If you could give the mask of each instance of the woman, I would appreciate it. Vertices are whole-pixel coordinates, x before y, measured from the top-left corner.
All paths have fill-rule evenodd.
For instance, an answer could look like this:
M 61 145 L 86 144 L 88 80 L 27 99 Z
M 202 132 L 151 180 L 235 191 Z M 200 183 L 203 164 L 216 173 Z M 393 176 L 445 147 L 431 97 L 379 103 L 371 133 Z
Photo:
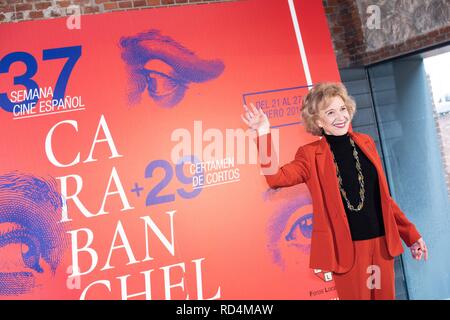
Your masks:
M 310 267 L 333 272 L 337 292 L 340 299 L 395 299 L 394 257 L 404 252 L 400 237 L 410 248 L 413 258 L 417 260 L 427 259 L 428 251 L 425 243 L 420 234 L 391 197 L 381 161 L 374 142 L 369 135 L 352 131 L 351 122 L 357 107 L 342 83 L 318 83 L 304 96 L 301 112 L 306 131 L 321 138 L 311 143 L 299 147 L 294 160 L 277 169 L 276 173 L 264 173 L 270 188 L 288 187 L 299 183 L 307 183 L 313 202 L 313 230 L 311 240 Z M 251 109 L 244 105 L 246 115 L 241 115 L 243 121 L 252 129 L 256 130 L 258 135 L 257 145 L 261 153 L 261 144 L 265 142 L 269 158 L 273 149 L 272 145 L 269 120 L 262 110 L 251 105 Z M 268 165 L 260 161 L 263 168 Z

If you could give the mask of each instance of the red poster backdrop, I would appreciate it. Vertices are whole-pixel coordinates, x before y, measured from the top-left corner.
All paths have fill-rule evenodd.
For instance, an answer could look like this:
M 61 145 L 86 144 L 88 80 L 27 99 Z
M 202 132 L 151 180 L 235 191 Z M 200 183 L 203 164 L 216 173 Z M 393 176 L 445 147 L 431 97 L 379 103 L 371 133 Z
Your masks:
M 275 190 L 269 189 L 253 157 L 255 148 L 252 139 L 239 140 L 238 136 L 246 130 L 240 118 L 243 102 L 259 104 L 269 116 L 274 129 L 278 130 L 280 163 L 290 162 L 298 146 L 315 139 L 305 132 L 299 116 L 300 101 L 311 82 L 340 80 L 321 1 L 248 0 L 229 3 L 185 6 L 81 16 L 79 28 L 69 28 L 66 18 L 0 25 L 0 136 L 0 296 L 4 299 L 140 299 L 331 299 L 336 296 L 331 275 L 309 268 L 309 244 L 313 215 L 309 192 L 305 185 Z

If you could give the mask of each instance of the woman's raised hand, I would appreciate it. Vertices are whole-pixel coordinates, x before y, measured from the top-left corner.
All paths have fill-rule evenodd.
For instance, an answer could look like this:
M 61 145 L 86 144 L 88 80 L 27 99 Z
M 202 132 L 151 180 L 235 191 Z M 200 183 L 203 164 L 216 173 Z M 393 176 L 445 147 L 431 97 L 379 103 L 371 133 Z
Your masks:
M 241 114 L 241 117 L 245 124 L 250 128 L 257 131 L 259 137 L 260 135 L 266 134 L 270 132 L 270 124 L 269 120 L 267 116 L 260 107 L 257 108 L 250 102 L 251 110 L 245 105 L 243 106 L 245 111 L 244 115 Z

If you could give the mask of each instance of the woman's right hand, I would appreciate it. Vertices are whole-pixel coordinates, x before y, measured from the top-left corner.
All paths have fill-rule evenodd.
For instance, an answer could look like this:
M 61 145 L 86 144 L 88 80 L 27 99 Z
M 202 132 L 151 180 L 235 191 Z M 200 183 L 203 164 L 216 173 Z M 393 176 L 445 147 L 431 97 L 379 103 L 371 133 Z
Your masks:
M 241 114 L 241 117 L 245 124 L 250 128 L 257 131 L 259 137 L 260 135 L 266 134 L 270 132 L 270 123 L 267 115 L 263 112 L 261 108 L 257 108 L 251 103 L 250 103 L 252 111 L 245 105 L 243 106 L 245 111 L 244 115 Z

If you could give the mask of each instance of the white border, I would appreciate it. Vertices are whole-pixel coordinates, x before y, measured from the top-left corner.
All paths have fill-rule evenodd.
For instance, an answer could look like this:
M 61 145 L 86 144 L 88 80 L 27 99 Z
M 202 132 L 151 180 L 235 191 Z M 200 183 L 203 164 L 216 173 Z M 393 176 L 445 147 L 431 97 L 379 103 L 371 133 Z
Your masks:
M 309 90 L 312 85 L 312 81 L 306 54 L 302 38 L 300 29 L 294 4 L 294 0 L 288 0 L 291 16 L 296 36 L 299 49 L 304 72 L 306 79 L 308 87 Z

